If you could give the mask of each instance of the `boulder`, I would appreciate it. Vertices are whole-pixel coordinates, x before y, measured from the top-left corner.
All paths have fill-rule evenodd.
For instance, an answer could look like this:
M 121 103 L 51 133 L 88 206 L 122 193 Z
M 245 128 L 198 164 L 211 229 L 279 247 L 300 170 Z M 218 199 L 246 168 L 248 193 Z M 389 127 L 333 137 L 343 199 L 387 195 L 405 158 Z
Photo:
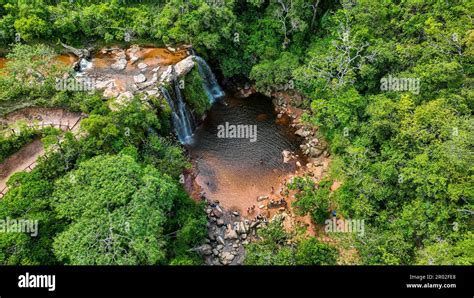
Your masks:
M 229 240 L 237 239 L 238 237 L 237 232 L 235 230 L 231 229 L 228 228 L 226 231 L 224 238 L 225 239 L 231 239 Z
M 137 53 L 140 49 L 141 48 L 137 45 L 132 45 L 127 51 L 127 52 L 129 56 L 130 61 L 132 64 L 139 60 L 139 56 L 138 58 Z
M 247 233 L 248 229 L 248 227 L 243 223 L 245 222 L 240 222 L 239 227 L 239 232 L 242 233 Z
M 224 238 L 223 240 L 221 236 L 219 236 L 218 235 L 217 240 L 220 244 L 225 245 L 225 243 Z
M 117 71 L 120 71 L 125 69 L 127 64 L 127 60 L 124 58 L 120 58 L 122 59 L 118 59 L 115 63 L 111 65 L 111 68 Z
M 116 89 L 112 88 L 108 88 L 104 90 L 103 95 L 106 98 L 111 98 L 116 97 L 121 93 Z
M 194 56 L 188 56 L 188 57 L 184 59 L 179 62 L 174 66 L 175 70 L 177 76 L 183 76 L 190 72 L 194 66 L 194 59 L 193 61 Z
M 215 206 L 217 207 L 213 209 L 212 212 L 214 216 L 219 218 L 220 217 L 224 214 L 223 213 L 222 209 L 218 206 Z
M 144 71 L 148 66 L 148 65 L 144 63 L 140 63 L 136 66 L 142 71 Z
M 201 253 L 202 254 L 207 255 L 211 255 L 212 253 L 212 248 L 209 244 L 205 244 L 197 248 L 197 251 Z
M 163 82 L 171 82 L 172 78 L 173 67 L 172 66 L 168 66 L 166 70 L 161 74 L 160 81 Z
M 319 157 L 323 152 L 324 151 L 313 147 L 309 149 L 309 156 L 314 158 L 315 157 Z
M 223 252 L 220 256 L 220 257 L 222 264 L 227 265 L 231 263 L 235 257 L 231 252 Z
M 142 83 L 146 81 L 146 79 L 145 75 L 141 74 L 134 76 L 134 82 L 137 83 Z
M 157 74 L 155 73 L 153 73 L 152 78 L 146 82 L 140 84 L 136 84 L 138 85 L 137 88 L 141 90 L 142 89 L 144 89 L 153 85 L 157 82 L 158 78 Z
M 291 157 L 291 152 L 287 150 L 284 150 L 282 153 L 283 157 L 283 161 L 284 163 L 288 163 L 290 161 Z
M 298 129 L 295 133 L 295 135 L 298 135 L 302 137 L 306 137 L 310 135 L 311 133 L 312 132 L 308 130 L 304 130 L 303 128 Z

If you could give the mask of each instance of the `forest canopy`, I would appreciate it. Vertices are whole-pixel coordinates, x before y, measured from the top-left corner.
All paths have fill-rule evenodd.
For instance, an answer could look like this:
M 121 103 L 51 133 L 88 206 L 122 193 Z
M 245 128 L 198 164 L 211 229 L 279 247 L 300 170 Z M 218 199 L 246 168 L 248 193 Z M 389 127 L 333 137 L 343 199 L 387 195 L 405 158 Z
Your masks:
M 474 182 L 473 61 L 474 54 L 473 1 L 415 0 L 398 1 L 248 0 L 208 1 L 201 0 L 141 1 L 48 0 L 30 1 L 5 0 L 0 3 L 0 39 L 2 50 L 17 61 L 8 66 L 11 75 L 0 77 L 0 104 L 3 112 L 20 103 L 59 105 L 91 114 L 82 124 L 88 136 L 80 141 L 67 136 L 57 151 L 30 173 L 18 173 L 9 180 L 11 189 L 0 203 L 0 217 L 18 218 L 26 215 L 46 221 L 48 229 L 34 239 L 26 235 L 0 234 L 0 264 L 197 264 L 202 261 L 190 248 L 202 243 L 206 233 L 206 220 L 202 208 L 190 201 L 178 181 L 180 173 L 189 165 L 182 149 L 166 138 L 170 126 L 167 111 L 155 112 L 143 107 L 138 99 L 119 112 L 109 110 L 98 94 L 76 95 L 54 91 L 50 82 L 29 71 L 30 66 L 42 73 L 43 63 L 33 58 L 39 55 L 49 59 L 61 42 L 81 47 L 114 43 L 150 43 L 160 45 L 189 44 L 212 64 L 222 80 L 241 79 L 251 81 L 258 91 L 271 95 L 285 85 L 303 97 L 304 121 L 318 129 L 318 136 L 328 141 L 332 162 L 328 178 L 316 187 L 304 179 L 300 180 L 302 191 L 295 206 L 302 215 L 309 215 L 316 224 L 329 217 L 331 207 L 344 217 L 365 219 L 367 233 L 347 240 L 357 248 L 361 264 L 444 264 L 465 265 L 474 263 Z M 313 238 L 295 240 L 274 225 L 262 232 L 262 242 L 248 246 L 247 264 L 334 264 L 337 260 L 335 249 Z M 209 108 L 198 91 L 185 90 L 199 115 Z M 1 158 L 17 146 L 1 139 Z M 201 84 L 194 71 L 187 79 L 189 85 Z M 343 185 L 333 192 L 328 189 L 335 179 Z M 92 229 L 96 231 L 94 240 L 86 237 Z M 79 187 L 75 181 L 83 181 L 87 187 Z M 133 131 L 127 137 L 125 127 Z

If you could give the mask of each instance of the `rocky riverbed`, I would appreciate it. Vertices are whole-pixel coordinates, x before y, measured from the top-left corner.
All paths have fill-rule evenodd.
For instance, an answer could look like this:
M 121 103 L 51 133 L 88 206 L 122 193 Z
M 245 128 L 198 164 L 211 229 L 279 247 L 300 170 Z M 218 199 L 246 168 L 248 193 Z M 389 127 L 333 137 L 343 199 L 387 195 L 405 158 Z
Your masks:
M 206 201 L 206 212 L 208 220 L 207 226 L 208 230 L 208 236 L 205 244 L 195 249 L 200 253 L 204 258 L 207 265 L 239 265 L 243 264 L 245 257 L 245 250 L 244 246 L 257 238 L 257 229 L 265 226 L 268 221 L 266 217 L 258 216 L 252 219 L 245 219 L 238 212 L 225 210 L 218 201 Z

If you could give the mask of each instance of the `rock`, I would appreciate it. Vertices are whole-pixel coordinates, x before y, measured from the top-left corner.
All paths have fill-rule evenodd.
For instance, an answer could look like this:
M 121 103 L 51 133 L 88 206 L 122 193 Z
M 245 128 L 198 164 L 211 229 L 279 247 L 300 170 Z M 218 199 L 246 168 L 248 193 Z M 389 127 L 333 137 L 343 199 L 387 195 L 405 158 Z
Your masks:
M 245 233 L 247 233 L 250 229 L 250 225 L 248 221 L 246 219 L 246 222 L 244 224 Z
M 213 241 L 217 240 L 216 239 L 216 235 L 210 231 L 208 233 L 208 238 Z
M 148 66 L 148 65 L 144 63 L 140 63 L 136 66 L 142 71 L 144 71 Z
M 158 66 L 154 68 L 150 71 L 154 73 L 158 72 L 159 68 L 160 70 L 160 66 Z
M 253 221 L 250 225 L 250 229 L 253 229 L 258 227 L 259 223 L 258 221 Z
M 220 251 L 225 247 L 221 244 L 220 244 L 219 245 L 218 244 L 216 248 L 219 252 Z
M 232 247 L 236 249 L 240 247 L 239 246 L 238 244 L 233 244 Z
M 305 130 L 302 128 L 298 129 L 295 133 L 295 135 L 298 135 L 302 137 L 306 137 L 310 135 L 311 133 L 311 131 Z
M 103 81 L 97 80 L 95 83 L 95 88 L 98 89 L 102 89 L 111 88 L 115 87 L 114 80 L 112 79 Z
M 246 245 L 250 243 L 248 242 L 250 241 L 246 240 L 241 243 L 244 245 Z
M 298 161 L 296 161 L 296 165 L 297 167 L 301 167 L 301 163 Z
M 65 44 L 61 42 L 61 45 L 65 48 L 69 50 L 74 54 L 80 58 L 86 58 L 86 59 L 90 58 L 91 54 L 91 49 L 78 49 L 71 46 Z
M 112 63 L 111 68 L 115 70 L 120 71 L 125 69 L 127 64 L 127 60 L 124 58 L 122 58 L 118 60 L 113 64 Z
M 311 148 L 310 148 L 309 152 L 309 156 L 312 157 L 319 157 L 323 152 L 324 151 L 313 147 Z
M 172 76 L 173 68 L 172 66 L 168 66 L 168 68 L 161 74 L 160 81 L 165 82 L 170 82 L 172 80 Z
M 214 256 L 218 256 L 219 254 L 218 250 L 217 249 L 213 249 L 212 252 L 212 253 Z
M 146 79 L 145 75 L 141 74 L 134 76 L 134 82 L 137 83 L 142 83 L 146 81 Z
M 146 93 L 151 96 L 155 96 L 157 95 L 159 91 L 156 89 L 150 89 L 152 90 L 147 90 Z
M 222 216 L 223 213 L 221 208 L 219 206 L 215 206 L 217 207 L 213 209 L 212 212 L 214 216 L 218 217 L 218 218 Z
M 217 220 L 217 225 L 221 226 L 224 225 L 224 219 L 220 218 L 218 219 Z
M 290 161 L 291 157 L 291 152 L 287 150 L 284 150 L 282 153 L 283 157 L 283 161 L 284 163 L 288 163 Z
M 193 68 L 195 63 L 193 59 L 195 57 L 193 56 L 188 56 L 188 57 L 184 59 L 179 62 L 174 66 L 175 72 L 177 76 L 183 76 L 190 72 L 192 68 Z
M 120 103 L 124 103 L 130 100 L 133 96 L 132 92 L 128 91 L 125 92 L 122 93 L 121 92 L 117 98 L 117 102 Z
M 265 205 L 260 205 L 259 207 L 260 209 L 264 209 L 265 207 Z
M 144 89 L 153 85 L 157 82 L 158 78 L 156 73 L 155 72 L 152 76 L 151 80 L 148 80 L 147 82 L 139 84 L 138 89 Z
M 139 58 L 136 54 L 140 49 L 141 48 L 137 45 L 132 45 L 127 51 L 128 54 L 131 62 L 132 64 L 139 60 Z
M 240 234 L 241 233 L 247 233 L 247 229 L 246 225 L 242 222 L 240 222 L 239 227 Z
M 201 253 L 205 255 L 211 255 L 212 253 L 212 247 L 209 245 L 207 244 L 205 244 L 201 246 L 196 249 Z
M 219 236 L 218 235 L 217 240 L 220 244 L 225 245 L 225 243 L 224 238 L 223 240 L 221 236 Z
M 111 98 L 116 97 L 121 93 L 116 89 L 112 88 L 108 88 L 104 90 L 103 95 L 106 98 Z
M 269 198 L 270 197 L 263 195 L 265 196 L 261 196 L 257 197 L 257 201 L 259 202 L 264 200 L 268 200 Z
M 222 264 L 227 265 L 231 263 L 235 257 L 232 253 L 228 252 L 223 252 L 220 256 L 220 257 Z
M 245 233 L 241 235 L 241 238 L 245 240 L 247 238 L 247 234 Z
M 231 229 L 227 229 L 225 234 L 224 239 L 231 239 L 229 240 L 237 239 L 238 237 L 237 232 L 235 230 Z

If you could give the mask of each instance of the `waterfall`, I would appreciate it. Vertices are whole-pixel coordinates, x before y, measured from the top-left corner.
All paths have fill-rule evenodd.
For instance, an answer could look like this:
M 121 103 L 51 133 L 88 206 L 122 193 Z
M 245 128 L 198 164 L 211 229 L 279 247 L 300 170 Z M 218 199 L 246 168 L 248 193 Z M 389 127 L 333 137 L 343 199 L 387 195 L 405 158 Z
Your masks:
M 172 111 L 172 121 L 178 137 L 179 141 L 184 144 L 188 144 L 192 141 L 193 129 L 194 129 L 193 125 L 194 123 L 183 99 L 181 91 L 178 85 L 175 80 L 171 82 L 174 87 L 174 98 L 165 87 L 161 86 L 160 90 L 170 107 Z
M 172 65 L 171 73 L 172 78 L 171 81 L 171 91 L 162 86 L 159 87 L 162 94 L 166 100 L 172 111 L 171 118 L 177 135 L 180 142 L 184 144 L 190 144 L 192 141 L 193 132 L 195 127 L 195 122 L 192 113 L 190 113 L 183 98 L 182 92 L 177 81 L 176 74 Z M 218 83 L 211 69 L 204 59 L 194 55 L 198 68 L 199 73 L 203 79 L 203 87 L 205 90 L 210 103 L 212 103 L 217 99 L 225 95 Z
M 210 103 L 214 103 L 216 99 L 224 96 L 225 94 L 219 85 L 212 70 L 205 60 L 198 56 L 195 56 L 195 59 L 198 65 L 198 69 L 200 74 L 204 81 L 203 87 L 204 87 Z
M 82 71 L 87 70 L 91 68 L 92 68 L 93 65 L 91 61 L 89 61 L 85 58 L 81 58 L 79 62 L 79 71 Z

